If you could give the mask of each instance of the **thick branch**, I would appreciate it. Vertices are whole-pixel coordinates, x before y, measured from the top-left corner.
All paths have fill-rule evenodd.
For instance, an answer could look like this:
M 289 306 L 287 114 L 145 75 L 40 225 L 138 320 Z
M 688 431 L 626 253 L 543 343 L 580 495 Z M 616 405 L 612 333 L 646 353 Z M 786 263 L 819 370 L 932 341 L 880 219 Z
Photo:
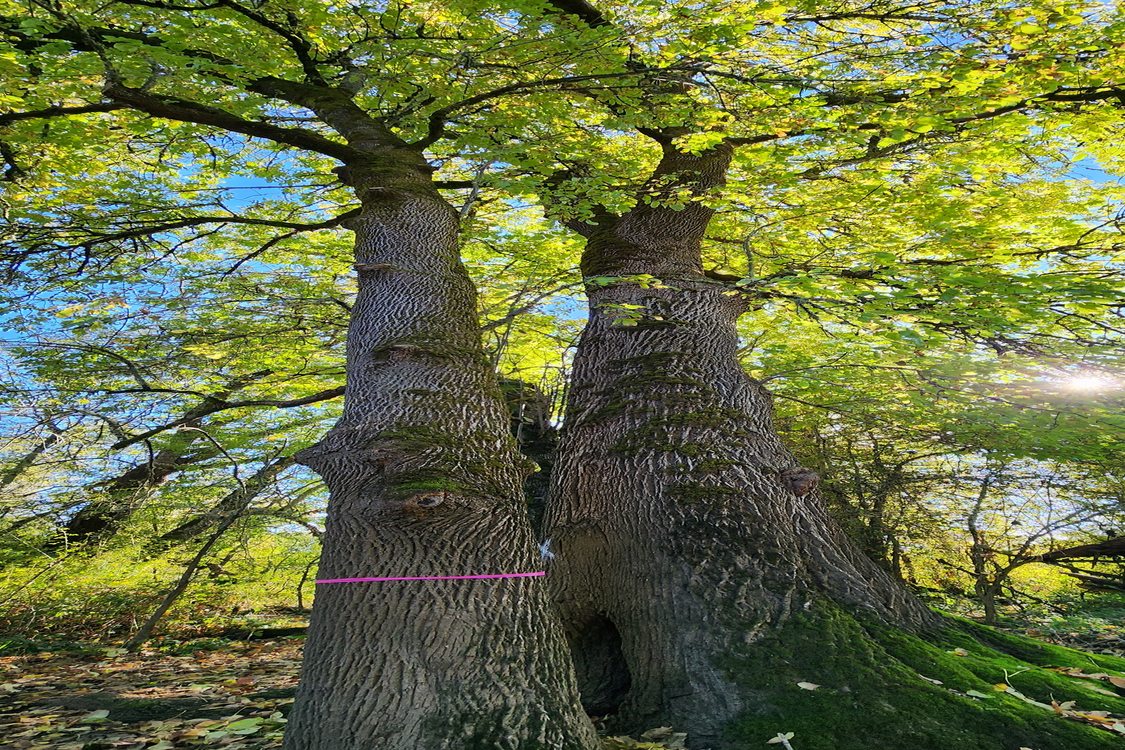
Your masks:
M 37 110 L 0 114 L 0 128 L 18 121 L 33 119 L 45 119 L 70 116 L 83 114 L 107 112 L 126 108 L 124 104 L 110 103 L 103 103 L 72 107 L 53 106 Z
M 196 418 L 231 409 L 264 406 L 279 408 L 294 408 L 336 398 L 344 394 L 344 387 L 340 386 L 297 399 L 285 400 L 252 400 L 232 402 L 217 398 L 209 398 L 206 403 L 199 406 L 192 413 Z M 148 439 L 163 432 L 186 424 L 185 417 L 119 441 L 110 447 L 119 450 Z
M 1050 563 L 1056 561 L 1091 558 L 1096 557 L 1125 557 L 1125 537 L 1116 537 L 1101 542 L 1075 546 L 1049 552 L 1034 558 L 1035 561 Z
M 329 126 L 344 137 L 353 150 L 368 152 L 405 147 L 406 143 L 392 132 L 384 123 L 373 117 L 356 103 L 347 92 L 330 86 L 300 83 L 278 78 L 268 77 L 252 81 L 248 87 L 252 91 L 293 103 L 311 110 Z
M 155 117 L 210 126 L 320 153 L 346 162 L 355 160 L 363 156 L 350 146 L 331 140 L 311 131 L 294 128 L 286 128 L 259 121 L 247 120 L 217 108 L 173 97 L 154 94 L 109 81 L 104 89 L 105 96 L 115 101 Z
M 562 14 L 576 17 L 590 27 L 595 28 L 610 25 L 610 21 L 595 7 L 585 0 L 549 0 L 548 4 Z

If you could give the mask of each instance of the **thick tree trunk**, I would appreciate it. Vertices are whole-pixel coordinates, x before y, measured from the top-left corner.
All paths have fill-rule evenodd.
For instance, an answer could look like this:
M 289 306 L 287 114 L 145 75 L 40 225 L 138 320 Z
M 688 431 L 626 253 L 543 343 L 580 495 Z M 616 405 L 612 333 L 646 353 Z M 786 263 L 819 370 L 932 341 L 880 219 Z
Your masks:
M 363 213 L 353 221 L 359 286 L 348 336 L 345 414 L 321 443 L 298 457 L 322 475 L 331 493 L 319 575 L 321 579 L 385 576 L 443 576 L 529 572 L 543 569 L 527 521 L 522 483 L 530 467 L 517 453 L 509 431 L 509 417 L 480 345 L 474 288 L 458 258 L 458 215 L 431 187 L 428 166 L 416 152 L 401 149 L 381 163 L 350 168 L 343 174 L 363 201 Z M 543 750 L 550 748 L 590 750 L 597 740 L 578 703 L 572 668 L 542 578 L 321 584 L 317 589 L 298 694 L 286 739 L 286 750 Z
M 735 323 L 745 306 L 734 290 L 703 277 L 699 245 L 711 211 L 694 203 L 681 211 L 642 206 L 589 232 L 582 270 L 587 277 L 649 274 L 662 280 L 662 286 L 647 289 L 627 279 L 589 287 L 590 319 L 579 346 L 546 518 L 546 533 L 555 548 L 551 582 L 574 651 L 583 698 L 592 711 L 615 713 L 620 729 L 639 730 L 665 723 L 688 733 L 692 747 L 725 748 L 723 730 L 737 714 L 767 699 L 733 680 L 728 661 L 822 597 L 888 622 L 919 628 L 932 621 L 930 612 L 852 545 L 829 518 L 813 487 L 816 475 L 797 466 L 773 429 L 769 394 L 740 368 Z M 721 150 L 696 158 L 674 153 L 668 145 L 657 176 L 678 173 L 680 183 L 715 184 L 730 157 Z

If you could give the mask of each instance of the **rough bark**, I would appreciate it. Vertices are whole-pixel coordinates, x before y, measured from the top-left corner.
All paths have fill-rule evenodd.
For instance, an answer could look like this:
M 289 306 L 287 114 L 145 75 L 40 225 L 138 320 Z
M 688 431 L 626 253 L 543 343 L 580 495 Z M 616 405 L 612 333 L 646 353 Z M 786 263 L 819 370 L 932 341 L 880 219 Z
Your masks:
M 574 652 L 584 702 L 594 712 L 613 713 L 620 728 L 636 730 L 667 723 L 688 733 L 693 747 L 724 748 L 723 727 L 762 697 L 735 683 L 725 663 L 822 597 L 888 622 L 918 628 L 932 622 L 930 612 L 851 544 L 829 518 L 815 490 L 816 474 L 798 467 L 772 427 L 770 395 L 740 368 L 735 322 L 746 306 L 735 290 L 704 277 L 699 244 L 712 212 L 698 202 L 678 210 L 643 204 L 588 231 L 582 270 L 587 277 L 649 274 L 663 281 L 650 289 L 626 279 L 587 288 L 591 313 L 578 350 L 545 522 L 555 552 L 550 583 Z M 698 157 L 678 154 L 667 141 L 652 184 L 688 185 L 698 194 L 721 182 L 731 154 L 724 147 Z
M 319 578 L 461 575 L 535 571 L 542 568 L 527 519 L 522 484 L 530 466 L 518 455 L 509 431 L 509 417 L 481 347 L 474 289 L 458 257 L 458 214 L 432 187 L 429 167 L 417 151 L 399 147 L 339 172 L 362 200 L 362 213 L 348 224 L 355 234 L 359 288 L 348 333 L 345 405 L 341 420 L 320 444 L 298 456 L 321 475 L 331 491 Z M 286 750 L 583 749 L 593 748 L 596 741 L 590 721 L 582 714 L 563 636 L 553 616 L 542 577 L 493 580 L 350 583 L 319 585 L 313 609 L 300 686 L 286 737 Z

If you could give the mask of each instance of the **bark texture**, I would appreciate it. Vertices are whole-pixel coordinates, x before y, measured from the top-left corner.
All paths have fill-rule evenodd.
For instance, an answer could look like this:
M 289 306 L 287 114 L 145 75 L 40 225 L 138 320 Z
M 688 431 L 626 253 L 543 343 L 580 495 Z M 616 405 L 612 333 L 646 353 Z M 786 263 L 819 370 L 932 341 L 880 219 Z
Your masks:
M 362 213 L 348 224 L 355 234 L 359 289 L 348 334 L 345 406 L 341 420 L 320 444 L 298 456 L 322 476 L 331 492 L 319 577 L 436 576 L 536 571 L 542 568 L 528 523 L 522 486 L 531 466 L 515 451 L 506 408 L 480 345 L 475 290 L 458 258 L 458 214 L 432 187 L 429 167 L 416 150 L 400 148 L 340 172 L 362 200 Z M 581 710 L 568 655 L 542 577 L 494 580 L 321 584 L 314 604 L 301 681 L 286 740 L 286 750 L 468 750 L 539 750 L 549 748 L 590 750 L 597 742 L 591 725 Z
M 550 582 L 573 648 L 584 702 L 595 712 L 614 713 L 621 729 L 639 730 L 667 723 L 687 733 L 693 748 L 724 748 L 723 727 L 763 698 L 733 681 L 728 661 L 823 596 L 891 623 L 919 627 L 932 621 L 929 611 L 851 545 L 829 518 L 815 490 L 816 474 L 798 466 L 772 427 L 770 395 L 738 364 L 735 322 L 746 306 L 740 293 L 704 277 L 699 246 L 712 212 L 698 202 L 679 209 L 642 204 L 621 217 L 604 218 L 590 230 L 582 267 L 586 276 L 624 277 L 616 283 L 589 287 L 590 318 L 578 350 L 545 522 L 556 555 Z M 664 156 L 651 185 L 689 185 L 698 195 L 721 182 L 731 154 L 724 146 L 701 156 L 679 154 L 664 140 Z M 646 289 L 626 277 L 649 273 L 663 283 Z

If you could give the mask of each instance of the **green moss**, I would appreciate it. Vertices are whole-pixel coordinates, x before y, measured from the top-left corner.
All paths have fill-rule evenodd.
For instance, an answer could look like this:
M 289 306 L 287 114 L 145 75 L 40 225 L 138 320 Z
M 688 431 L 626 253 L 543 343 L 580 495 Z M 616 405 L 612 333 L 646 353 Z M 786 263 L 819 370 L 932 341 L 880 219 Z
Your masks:
M 383 478 L 387 492 L 400 498 L 426 492 L 446 492 L 501 497 L 509 496 L 512 488 L 522 482 L 522 475 L 532 472 L 536 466 L 516 451 L 514 441 L 509 440 L 506 449 L 497 450 L 495 436 L 489 432 L 467 432 L 449 431 L 424 425 L 411 425 L 383 431 L 366 446 L 369 450 L 393 457 L 396 453 L 408 457 L 426 456 L 423 465 L 412 459 L 404 468 L 391 460 L 383 459 L 389 468 Z
M 1076 700 L 1078 709 L 1125 713 L 1125 700 L 1091 690 L 1108 684 L 1075 678 L 1044 668 L 1051 665 L 1078 664 L 1087 655 L 1053 646 L 1040 651 L 1032 641 L 956 621 L 930 641 L 882 626 L 865 625 L 830 604 L 818 603 L 791 619 L 781 630 L 732 657 L 728 666 L 734 680 L 744 689 L 748 709 L 728 729 L 733 747 L 758 747 L 779 732 L 794 732 L 793 747 L 797 750 L 1017 750 L 1022 747 L 1038 750 L 1080 750 L 1122 747 L 1118 736 L 1025 702 L 993 687 L 1006 681 L 1026 697 L 1042 702 Z M 802 689 L 797 682 L 818 684 L 815 690 Z M 968 696 L 970 689 L 986 697 Z M 1021 656 L 1035 657 L 1038 661 L 1025 661 Z
M 957 622 L 960 630 L 997 649 L 1025 661 L 1039 665 L 1078 667 L 1086 671 L 1107 671 L 1125 672 L 1125 659 L 1108 655 L 1096 654 L 1055 645 L 994 629 L 971 621 L 958 618 Z

